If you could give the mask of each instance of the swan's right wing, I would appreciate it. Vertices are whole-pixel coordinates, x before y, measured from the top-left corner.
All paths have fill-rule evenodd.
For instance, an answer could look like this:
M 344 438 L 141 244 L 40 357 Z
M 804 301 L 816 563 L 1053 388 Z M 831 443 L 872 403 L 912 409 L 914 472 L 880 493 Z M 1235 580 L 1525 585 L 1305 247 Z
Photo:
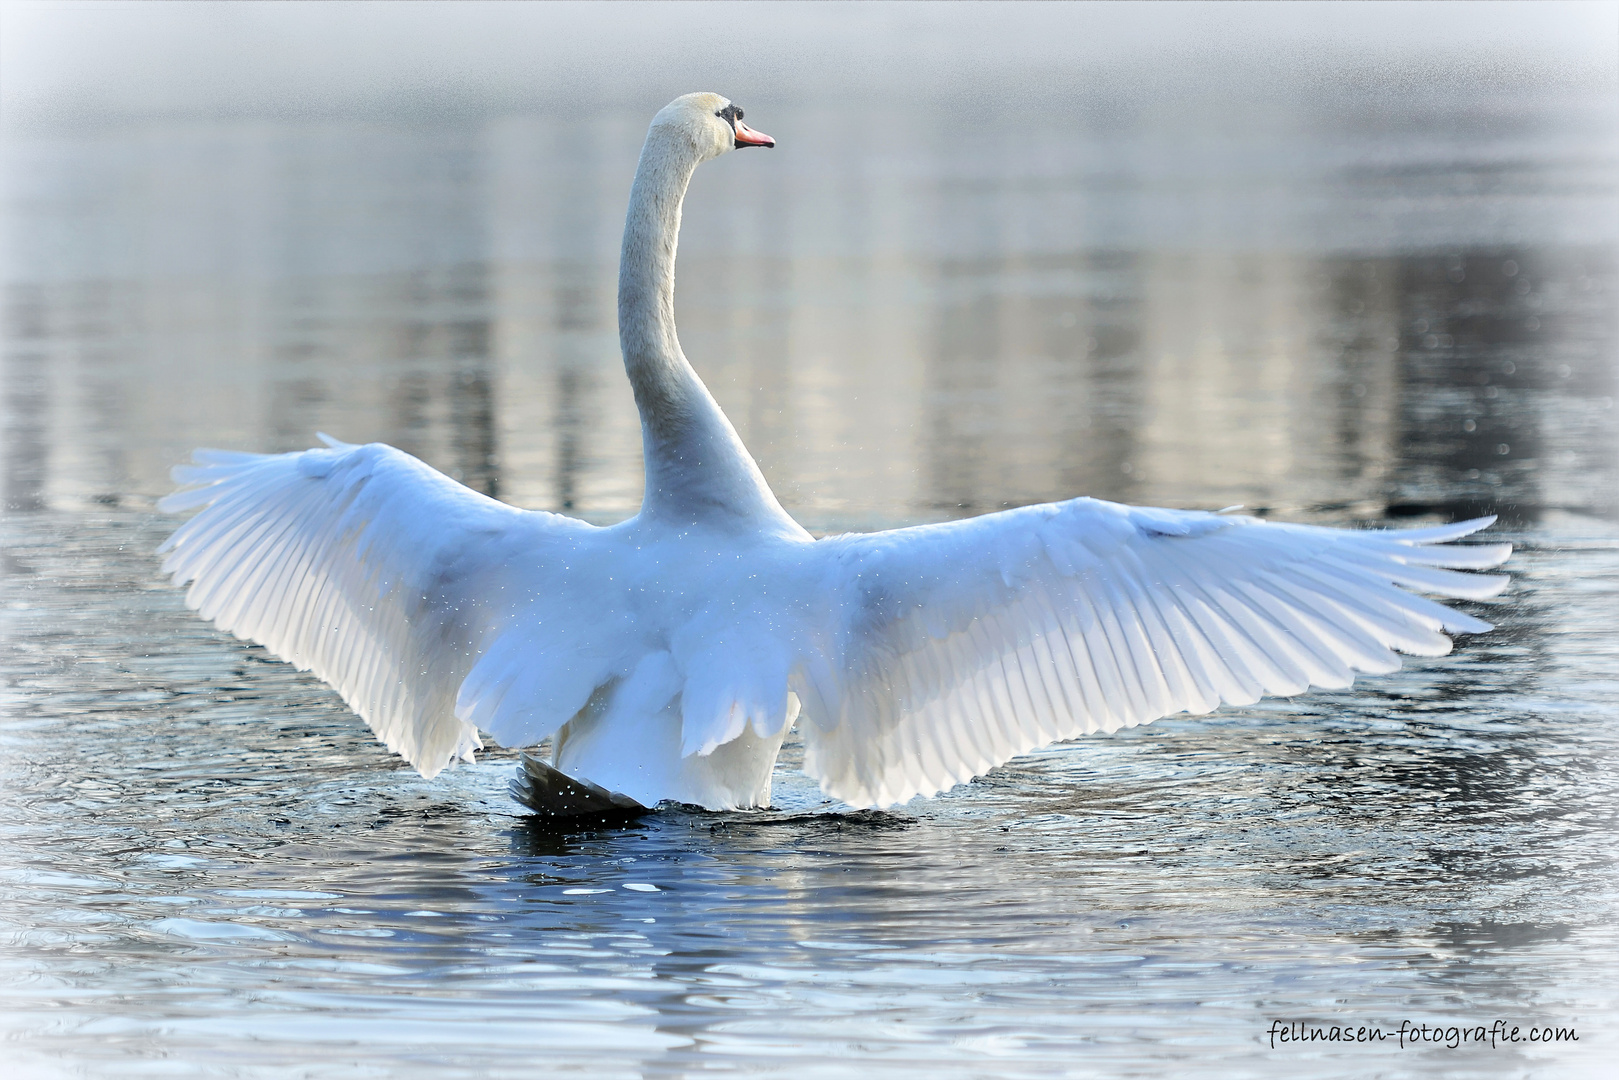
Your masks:
M 1388 672 L 1400 666 L 1394 651 L 1437 656 L 1451 649 L 1443 631 L 1480 632 L 1489 624 L 1405 590 L 1468 598 L 1494 596 L 1506 577 L 1451 572 L 1495 566 L 1510 554 L 1510 545 L 1445 546 L 1490 523 L 1490 518 L 1438 528 L 1384 531 L 1336 529 L 1074 499 L 941 524 L 817 541 L 827 569 L 821 587 L 839 615 L 823 648 L 811 651 L 795 685 L 805 705 L 805 768 L 828 793 L 857 805 L 889 805 L 943 790 L 1041 745 L 1099 730 L 1111 731 L 1182 711 L 1206 713 L 1219 705 L 1351 684 L 1354 672 Z
M 165 512 L 203 508 L 162 544 L 163 568 L 188 589 L 187 604 L 228 632 L 255 642 L 331 684 L 386 744 L 430 778 L 458 757 L 469 760 L 479 744 L 475 719 L 499 734 L 499 710 L 464 701 L 457 717 L 457 694 L 478 658 L 515 623 L 514 610 L 545 615 L 547 596 L 536 594 L 534 568 L 549 561 L 559 564 L 594 528 L 575 519 L 517 509 L 472 491 L 401 451 L 382 444 L 357 446 L 335 443 L 328 448 L 273 455 L 200 450 L 173 474 L 183 488 L 159 503 Z

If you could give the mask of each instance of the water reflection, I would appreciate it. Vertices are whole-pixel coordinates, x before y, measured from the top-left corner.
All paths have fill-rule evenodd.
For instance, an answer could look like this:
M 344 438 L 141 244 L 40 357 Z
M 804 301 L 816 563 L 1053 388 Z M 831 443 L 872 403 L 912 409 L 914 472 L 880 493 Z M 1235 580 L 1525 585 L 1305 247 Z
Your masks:
M 1400 462 L 1390 509 L 1397 513 L 1441 510 L 1468 513 L 1502 509 L 1512 520 L 1533 521 L 1549 506 L 1602 514 L 1614 512 L 1612 464 L 1619 452 L 1612 404 L 1618 384 L 1613 357 L 1612 252 L 1510 249 L 1404 260 L 1400 268 L 1401 328 Z
M 1550 508 L 1611 515 L 1619 438 L 1613 418 L 1613 261 L 1599 252 L 1518 251 L 1371 259 L 1109 255 L 938 264 L 931 279 L 902 278 L 888 292 L 925 287 L 936 302 L 850 316 L 906 322 L 928 311 L 937 322 L 880 359 L 829 350 L 789 314 L 794 281 L 781 259 L 750 267 L 746 318 L 693 305 L 686 342 L 789 502 L 808 514 L 898 520 L 963 514 L 1077 493 L 1177 505 L 1242 503 L 1265 512 L 1503 513 L 1523 524 Z M 314 430 L 399 444 L 484 492 L 498 495 L 506 458 L 523 469 L 519 501 L 606 518 L 634 511 L 638 438 L 612 348 L 611 290 L 591 267 L 563 264 L 545 271 L 551 328 L 540 356 L 495 355 L 507 325 L 488 288 L 492 269 L 481 262 L 440 273 L 266 287 L 263 349 L 232 324 L 259 300 L 190 286 L 183 297 L 228 318 L 197 363 L 148 365 L 152 286 L 11 285 L 5 366 L 6 501 L 16 510 L 41 507 L 50 498 L 94 500 L 161 493 L 167 448 L 212 441 L 280 449 L 308 445 Z M 737 296 L 723 278 L 703 285 Z M 868 280 L 889 271 L 866 263 Z
M 9 288 L 5 312 L 6 341 L 3 355 L 4 419 L 4 510 L 9 511 L 30 511 L 42 508 L 46 473 L 45 420 L 48 414 L 48 356 L 40 345 L 45 333 L 42 308 L 35 295 L 39 289 L 24 286 Z
M 1174 505 L 1243 504 L 1268 513 L 1357 515 L 1502 511 L 1526 524 L 1550 509 L 1611 516 L 1619 456 L 1614 416 L 1615 262 L 1611 245 L 1499 241 L 1529 209 L 1585 213 L 1590 162 L 1552 158 L 1481 194 L 1460 162 L 1452 179 L 1492 208 L 1475 221 L 1433 217 L 1451 236 L 1442 246 L 1346 255 L 1306 239 L 1255 251 L 1219 206 L 1179 245 L 1166 245 L 1154 222 L 1195 209 L 1199 198 L 1154 187 L 1155 148 L 1093 133 L 1039 133 L 1035 146 L 968 126 L 903 150 L 847 143 L 826 116 L 786 114 L 803 149 L 698 178 L 683 244 L 680 315 L 685 346 L 791 506 L 817 529 L 949 516 L 1080 493 Z M 613 258 L 638 125 L 619 115 L 591 121 L 512 118 L 463 129 L 313 125 L 156 129 L 142 142 L 119 133 L 21 147 L 27 167 L 11 198 L 18 239 L 6 289 L 5 499 L 16 508 L 162 493 L 168 465 L 198 442 L 281 450 L 308 445 L 317 428 L 350 440 L 386 439 L 501 498 L 611 520 L 632 513 L 639 499 L 638 434 L 616 358 Z M 1281 207 L 1307 184 L 1377 187 L 1394 219 L 1404 212 L 1389 193 L 1411 182 L 1430 198 L 1444 171 L 1357 173 L 1284 153 L 1255 135 L 1248 167 L 1287 178 L 1270 195 Z M 1368 212 L 1348 196 L 1321 215 L 1322 228 Z M 64 208 L 46 197 L 71 172 L 82 196 Z M 1091 154 L 1119 160 L 1113 173 L 1065 171 Z M 129 191 L 163 189 L 163 198 L 131 210 Z

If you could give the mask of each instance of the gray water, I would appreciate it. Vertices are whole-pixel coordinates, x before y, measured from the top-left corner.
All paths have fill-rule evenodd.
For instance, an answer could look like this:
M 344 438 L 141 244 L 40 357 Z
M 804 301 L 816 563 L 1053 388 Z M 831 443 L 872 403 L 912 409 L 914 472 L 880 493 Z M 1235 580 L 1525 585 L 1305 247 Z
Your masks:
M 10 1076 L 849 1076 L 1596 1075 L 1619 1043 L 1619 929 L 1614 854 L 1619 796 L 1618 160 L 1610 95 L 1476 93 L 1313 100 L 1224 123 L 1089 105 L 1036 124 L 945 101 L 876 102 L 855 126 L 835 107 L 742 102 L 781 146 L 705 165 L 689 200 L 677 306 L 684 345 L 790 509 L 815 532 L 902 526 L 1079 494 L 1338 524 L 1402 524 L 1494 511 L 1518 549 L 1504 598 L 1473 606 L 1499 629 L 1355 688 L 1175 720 L 1039 751 L 936 799 L 865 813 L 827 803 L 784 753 L 772 811 L 716 815 L 669 809 L 622 828 L 537 827 L 506 796 L 510 750 L 425 782 L 384 751 L 326 687 L 193 618 L 150 554 L 175 522 L 154 511 L 170 466 L 197 444 L 273 451 L 310 446 L 314 432 L 393 443 L 500 499 L 610 522 L 634 512 L 640 493 L 638 430 L 613 328 L 616 237 L 648 105 L 418 117 L 173 116 L 11 131 L 6 146 L 0 645 L 0 1048 Z M 1577 1043 L 1398 1047 L 1399 1024 L 1489 1025 L 1573 1027 Z M 1272 1044 L 1276 1020 L 1382 1028 L 1381 1044 Z

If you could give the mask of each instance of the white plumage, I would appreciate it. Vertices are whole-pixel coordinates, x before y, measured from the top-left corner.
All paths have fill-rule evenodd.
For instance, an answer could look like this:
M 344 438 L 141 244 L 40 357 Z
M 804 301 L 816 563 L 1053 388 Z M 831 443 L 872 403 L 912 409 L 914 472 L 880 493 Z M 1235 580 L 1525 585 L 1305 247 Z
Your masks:
M 1436 528 L 1368 532 L 1260 522 L 1248 517 L 1130 507 L 1085 498 L 916 528 L 815 540 L 788 517 L 680 350 L 673 323 L 673 270 L 681 200 L 695 165 L 738 145 L 769 145 L 724 98 L 702 93 L 679 98 L 653 120 L 632 193 L 620 278 L 620 337 L 643 424 L 648 489 L 639 515 L 609 528 L 495 502 L 387 445 L 343 445 L 277 455 L 198 451 L 164 510 L 203 509 L 167 540 L 165 566 L 203 617 L 331 683 L 386 744 L 427 776 L 475 753 L 483 730 L 506 746 L 552 741 L 555 768 L 650 806 L 666 798 L 720 809 L 768 805 L 775 755 L 802 707 L 806 770 L 828 794 L 857 806 L 886 806 L 942 791 L 1048 742 L 1350 681 L 1355 673 L 1398 669 L 1397 652 L 1441 656 L 1452 647 L 1444 632 L 1485 632 L 1490 624 L 1406 591 L 1478 599 L 1501 591 L 1505 576 L 1457 573 L 1501 564 L 1509 545 L 1444 546 L 1491 523 L 1489 518 Z

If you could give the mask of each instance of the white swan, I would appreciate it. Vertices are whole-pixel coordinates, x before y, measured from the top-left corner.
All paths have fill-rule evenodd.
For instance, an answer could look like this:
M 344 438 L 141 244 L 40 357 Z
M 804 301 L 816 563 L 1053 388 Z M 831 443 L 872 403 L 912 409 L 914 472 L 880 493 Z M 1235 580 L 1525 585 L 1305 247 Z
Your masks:
M 1452 573 L 1503 563 L 1509 545 L 1435 546 L 1484 528 L 1492 519 L 1386 533 L 1267 523 L 1246 517 L 1125 506 L 1083 498 L 942 524 L 816 540 L 790 518 L 678 345 L 673 312 L 674 259 L 683 198 L 695 166 L 736 147 L 775 145 L 742 123 L 742 111 L 717 94 L 690 94 L 670 103 L 652 121 L 634 180 L 622 249 L 619 306 L 621 348 L 642 420 L 646 481 L 641 512 L 612 528 L 508 506 L 470 490 L 393 447 L 340 444 L 279 456 L 198 450 L 163 509 L 205 508 L 166 541 L 164 566 L 203 617 L 331 683 L 384 742 L 428 777 L 480 748 L 480 729 L 509 747 L 553 739 L 555 768 L 650 807 L 667 798 L 716 809 L 767 806 L 776 753 L 803 705 L 804 768 L 830 796 L 859 807 L 887 806 L 946 790 L 1042 744 L 1258 698 L 1350 684 L 1354 673 L 1395 671 L 1398 651 L 1431 657 L 1449 652 L 1448 632 L 1484 632 L 1490 625 L 1407 591 L 1477 599 L 1500 592 L 1505 576 Z

